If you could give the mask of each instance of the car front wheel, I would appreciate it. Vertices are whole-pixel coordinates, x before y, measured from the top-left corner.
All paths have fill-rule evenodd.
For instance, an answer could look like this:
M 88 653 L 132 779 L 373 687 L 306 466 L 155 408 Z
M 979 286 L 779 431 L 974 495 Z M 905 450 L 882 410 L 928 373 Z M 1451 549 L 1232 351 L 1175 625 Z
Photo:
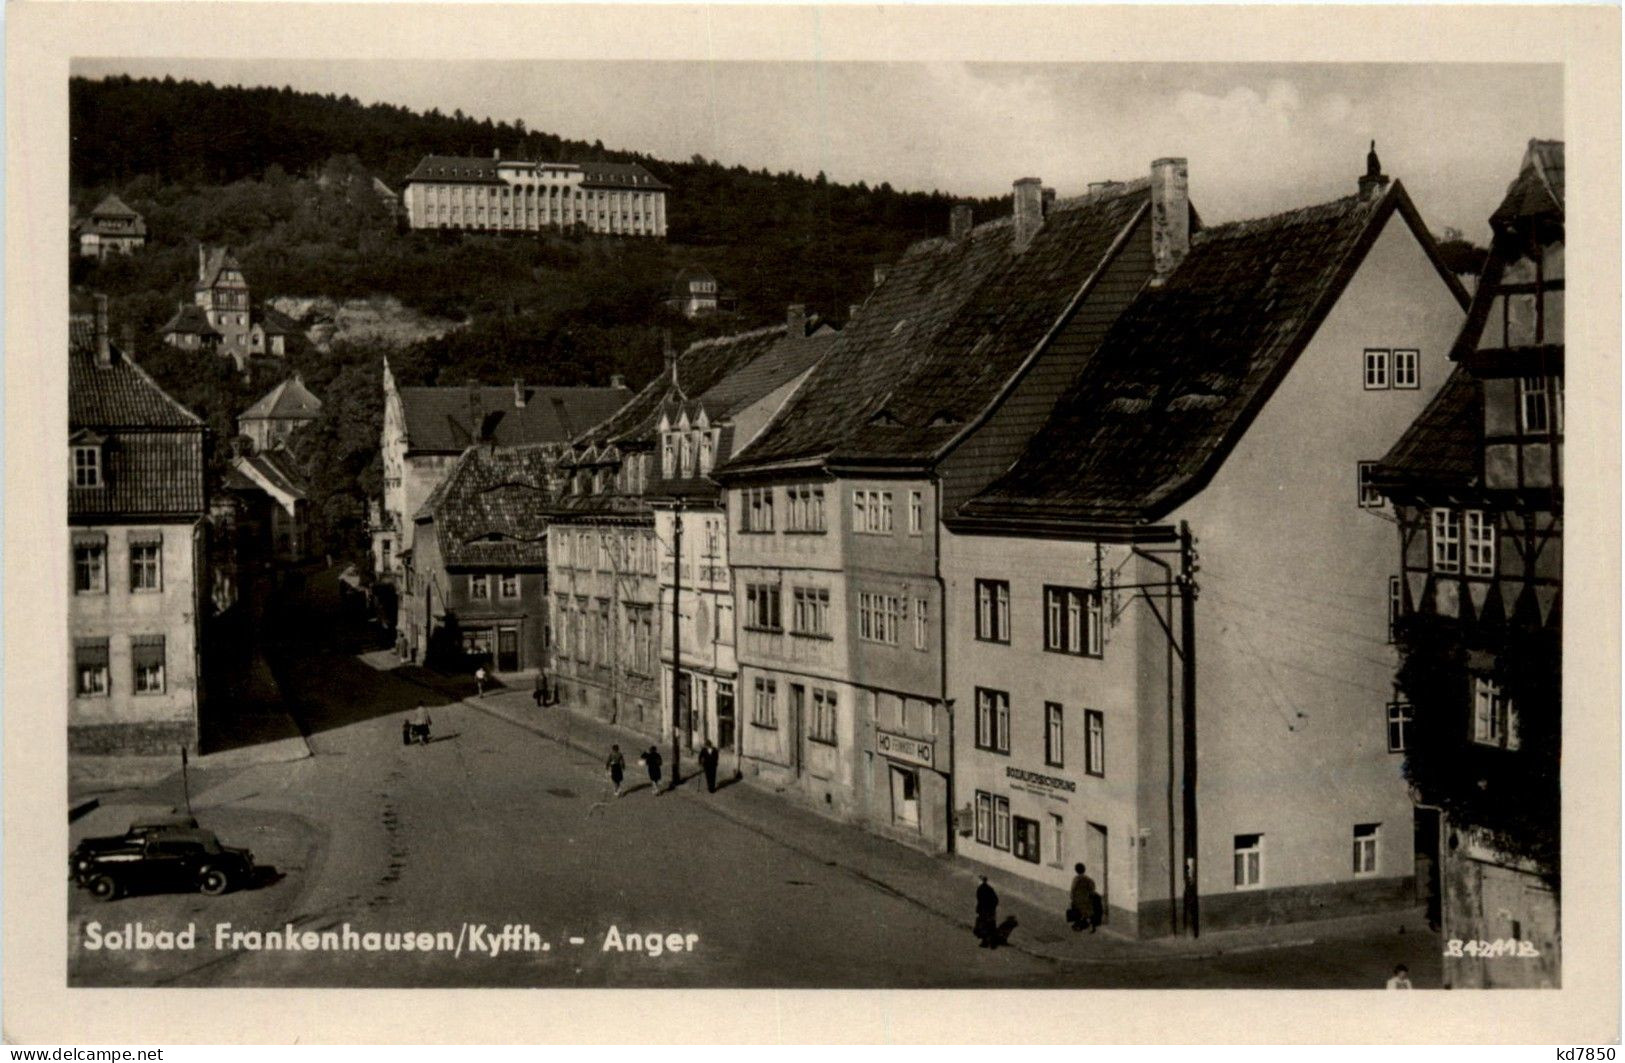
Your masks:
M 101 901 L 110 901 L 116 898 L 120 892 L 116 880 L 109 875 L 101 874 L 92 878 L 88 884 L 89 891 L 94 898 Z
M 229 887 L 229 878 L 225 871 L 215 868 L 207 868 L 202 871 L 199 878 L 199 889 L 202 894 L 213 896 L 223 894 Z

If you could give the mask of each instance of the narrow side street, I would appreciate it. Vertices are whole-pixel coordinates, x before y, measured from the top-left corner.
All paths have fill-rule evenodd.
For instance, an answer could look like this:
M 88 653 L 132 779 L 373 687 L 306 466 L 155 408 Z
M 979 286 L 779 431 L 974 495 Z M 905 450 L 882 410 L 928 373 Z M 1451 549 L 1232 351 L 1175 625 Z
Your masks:
M 272 649 L 272 664 L 313 755 L 303 760 L 192 773 L 192 802 L 199 819 L 229 845 L 247 845 L 271 872 L 260 886 L 214 898 L 185 894 L 135 896 L 102 905 L 75 889 L 69 909 L 71 985 L 305 986 L 1056 987 L 1381 986 L 1394 962 L 1408 962 L 1417 986 L 1438 985 L 1439 942 L 1413 912 L 1217 935 L 1202 942 L 1131 942 L 1111 934 L 1072 935 L 1058 917 L 1007 895 L 1005 908 L 1021 922 L 1008 949 L 980 950 L 970 932 L 973 875 L 953 860 L 916 853 L 815 815 L 743 783 L 708 794 L 694 777 L 673 793 L 656 796 L 635 770 L 621 799 L 612 798 L 597 749 L 618 736 L 556 708 L 537 710 L 526 691 L 498 692 L 477 703 L 431 692 L 406 669 L 383 668 L 364 624 L 339 616 L 332 572 L 314 577 L 288 641 Z M 244 931 L 446 932 L 463 938 L 460 953 L 214 949 L 213 934 L 222 922 Z M 182 803 L 178 775 L 150 788 L 101 795 L 100 807 L 72 825 L 73 838 L 119 831 L 135 816 Z M 91 951 L 84 947 L 89 922 L 109 929 L 139 922 L 148 930 L 198 927 L 198 948 L 168 953 Z M 496 935 L 507 925 L 529 925 L 547 950 L 477 955 L 465 923 Z M 428 746 L 402 747 L 400 721 L 421 699 L 431 708 L 435 736 Z M 660 936 L 662 955 L 626 950 L 631 934 Z

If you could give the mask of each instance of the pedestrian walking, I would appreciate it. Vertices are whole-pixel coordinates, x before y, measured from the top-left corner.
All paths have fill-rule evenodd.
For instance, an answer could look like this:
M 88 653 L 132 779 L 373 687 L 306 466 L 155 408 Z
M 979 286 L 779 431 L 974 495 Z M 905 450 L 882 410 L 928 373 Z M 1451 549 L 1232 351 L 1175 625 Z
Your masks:
M 985 876 L 981 876 L 980 883 L 975 893 L 976 913 L 974 932 L 980 941 L 980 948 L 996 948 L 998 943 L 997 912 L 999 901 L 998 895 Z
M 542 673 L 538 672 L 535 681 L 533 693 L 533 699 L 539 709 L 545 704 L 545 679 Z
M 1390 990 L 1409 990 L 1413 988 L 1409 976 L 1408 967 L 1404 964 L 1398 964 L 1394 969 L 1393 976 L 1387 980 L 1386 988 Z
M 709 793 L 714 793 L 716 789 L 716 781 L 719 762 L 719 749 L 707 738 L 698 754 L 698 760 L 704 774 Z
M 625 768 L 625 759 L 619 748 L 618 744 L 613 744 L 610 754 L 606 762 L 615 798 L 621 797 Z
M 651 784 L 653 793 L 657 796 L 659 795 L 662 776 L 662 758 L 656 746 L 652 745 L 648 751 L 639 757 L 644 762 Z
M 408 741 L 415 739 L 427 745 L 429 738 L 431 721 L 429 711 L 424 703 L 419 700 L 409 722 Z
M 487 674 L 482 664 L 476 668 L 474 675 L 476 682 L 478 697 L 483 698 L 484 694 L 484 690 Z
M 1075 874 L 1070 887 L 1070 907 L 1067 912 L 1067 917 L 1074 931 L 1080 932 L 1086 928 L 1093 934 L 1100 921 L 1103 905 L 1093 880 L 1087 875 L 1085 865 L 1080 862 L 1075 864 Z

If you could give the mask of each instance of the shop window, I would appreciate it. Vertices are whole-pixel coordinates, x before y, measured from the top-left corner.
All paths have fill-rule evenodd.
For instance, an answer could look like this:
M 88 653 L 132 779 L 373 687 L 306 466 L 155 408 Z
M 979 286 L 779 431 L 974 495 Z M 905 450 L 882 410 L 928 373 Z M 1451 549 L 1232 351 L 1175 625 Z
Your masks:
M 1041 862 L 1040 826 L 1038 822 L 1024 817 L 1013 817 L 1014 835 L 1013 854 L 1018 858 L 1036 864 Z

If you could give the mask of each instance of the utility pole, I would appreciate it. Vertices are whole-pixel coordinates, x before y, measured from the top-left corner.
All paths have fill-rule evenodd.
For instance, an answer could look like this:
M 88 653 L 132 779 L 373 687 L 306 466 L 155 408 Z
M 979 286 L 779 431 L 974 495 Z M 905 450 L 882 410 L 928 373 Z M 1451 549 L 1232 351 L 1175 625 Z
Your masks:
M 673 564 L 674 576 L 671 620 L 672 640 L 672 681 L 671 692 L 672 720 L 671 785 L 675 787 L 680 778 L 680 735 L 682 728 L 679 707 L 679 693 L 682 674 L 681 665 L 680 612 L 682 532 L 683 523 L 681 500 L 673 505 L 674 528 L 673 547 Z
M 1197 679 L 1194 605 L 1197 593 L 1194 576 L 1197 569 L 1193 538 L 1187 522 L 1181 521 L 1179 533 L 1180 572 L 1177 581 L 1181 602 L 1182 717 L 1183 781 L 1183 805 L 1182 809 L 1185 873 L 1184 891 L 1186 923 L 1193 937 L 1200 937 L 1198 854 L 1196 683 Z

